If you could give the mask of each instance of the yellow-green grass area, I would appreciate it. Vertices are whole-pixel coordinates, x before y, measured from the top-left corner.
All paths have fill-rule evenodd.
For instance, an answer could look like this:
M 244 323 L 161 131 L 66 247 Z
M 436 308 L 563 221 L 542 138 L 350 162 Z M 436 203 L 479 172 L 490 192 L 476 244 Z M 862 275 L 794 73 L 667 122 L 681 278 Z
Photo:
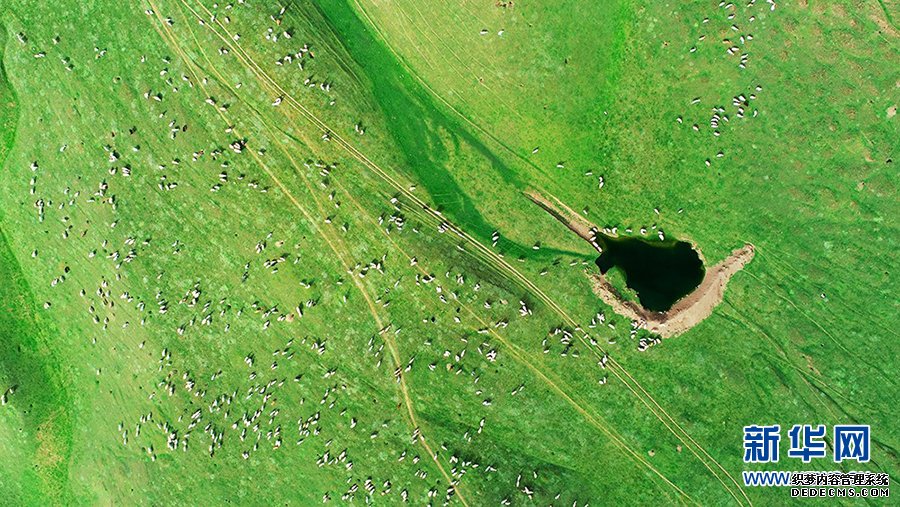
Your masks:
M 694 331 L 628 363 L 688 421 L 731 471 L 754 468 L 742 464 L 735 429 L 762 419 L 789 425 L 801 420 L 872 422 L 882 435 L 880 468 L 896 476 L 896 433 L 889 421 L 897 395 L 890 394 L 890 380 L 896 373 L 896 268 L 897 224 L 890 218 L 897 206 L 896 167 L 898 128 L 895 117 L 897 78 L 898 33 L 890 2 L 814 2 L 720 8 L 713 2 L 656 3 L 619 8 L 625 26 L 617 30 L 620 59 L 604 85 L 587 94 L 576 80 L 516 79 L 524 90 L 506 95 L 507 99 L 543 94 L 555 101 L 585 106 L 568 111 L 561 106 L 552 114 L 490 98 L 485 86 L 453 77 L 468 67 L 486 75 L 530 55 L 542 60 L 551 46 L 543 41 L 562 23 L 593 23 L 594 31 L 569 34 L 577 40 L 596 41 L 606 32 L 601 17 L 568 16 L 587 6 L 554 6 L 567 14 L 552 15 L 537 2 L 516 2 L 513 9 L 470 2 L 443 6 L 418 15 L 415 2 L 359 2 L 354 8 L 381 38 L 434 93 L 443 97 L 448 114 L 478 119 L 479 127 L 499 137 L 491 146 L 512 160 L 522 156 L 552 175 L 546 189 L 597 223 L 622 230 L 658 226 L 670 237 L 692 240 L 713 264 L 747 241 L 757 246 L 756 260 L 730 283 L 723 305 Z M 567 233 L 548 227 L 540 242 L 549 246 Z M 472 57 L 456 59 L 443 44 L 452 40 Z M 504 36 L 479 34 L 480 26 L 507 26 Z M 719 119 L 718 137 L 709 122 L 719 106 L 730 120 Z M 741 94 L 748 100 L 741 119 L 732 101 Z M 548 58 L 563 66 L 567 51 L 559 51 Z M 484 213 L 502 229 L 504 215 Z M 534 65 L 519 65 L 519 73 L 537 72 Z M 509 128 L 516 113 L 528 116 Z M 742 53 L 748 53 L 746 68 L 739 68 Z M 598 189 L 597 174 L 604 176 L 604 188 Z M 605 104 L 599 114 L 591 104 Z M 732 57 L 726 49 L 740 47 Z
M 2 490 L 23 503 L 298 504 L 356 502 L 494 504 L 506 499 L 523 503 L 756 503 L 784 501 L 783 491 L 740 488 L 741 425 L 862 422 L 873 425 L 873 461 L 859 468 L 897 474 L 895 415 L 896 283 L 893 165 L 897 126 L 884 112 L 895 103 L 896 72 L 881 64 L 897 51 L 896 33 L 876 32 L 884 12 L 826 6 L 757 8 L 751 59 L 742 71 L 718 40 L 736 35 L 716 4 L 553 3 L 425 5 L 411 2 L 309 3 L 218 3 L 182 0 L 38 4 L 14 1 L 0 15 L 6 31 L 3 66 L 19 105 L 2 138 L 15 140 L 0 173 L 7 300 L 0 382 L 19 387 L 0 411 Z M 584 270 L 594 270 L 592 250 L 521 196 L 528 187 L 551 193 L 602 226 L 662 228 L 669 236 L 694 241 L 712 264 L 747 240 L 758 246 L 756 260 L 731 281 L 722 307 L 693 331 L 639 354 L 627 323 L 593 296 Z M 708 109 L 758 85 L 757 118 L 731 119 L 713 139 Z M 588 326 L 598 311 L 613 325 Z M 615 364 L 598 367 L 607 353 Z

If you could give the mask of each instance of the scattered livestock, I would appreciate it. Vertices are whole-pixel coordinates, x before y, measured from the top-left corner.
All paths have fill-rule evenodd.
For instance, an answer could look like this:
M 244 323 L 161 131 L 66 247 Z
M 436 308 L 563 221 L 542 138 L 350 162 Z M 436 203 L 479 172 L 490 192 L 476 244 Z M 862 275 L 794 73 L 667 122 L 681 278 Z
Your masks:
M 81 305 L 84 320 L 98 329 L 89 346 L 108 344 L 140 350 L 162 344 L 147 398 L 148 413 L 123 417 L 114 436 L 126 447 L 139 447 L 152 463 L 165 453 L 233 453 L 247 460 L 295 446 L 317 446 L 316 466 L 354 469 L 349 450 L 319 451 L 338 438 L 352 438 L 331 429 L 339 426 L 372 441 L 387 439 L 389 422 L 374 424 L 369 414 L 349 409 L 352 373 L 337 364 L 334 354 L 354 351 L 334 337 L 305 335 L 305 329 L 328 329 L 320 321 L 342 314 L 349 302 L 343 284 L 362 286 L 380 315 L 392 316 L 391 293 L 416 290 L 425 307 L 436 312 L 420 324 L 459 335 L 460 343 L 424 342 L 418 353 L 395 360 L 392 343 L 411 334 L 397 321 L 371 337 L 364 354 L 377 371 L 387 361 L 387 373 L 398 384 L 415 369 L 466 379 L 473 412 L 484 415 L 461 435 L 466 443 L 492 429 L 488 422 L 510 396 L 528 396 L 524 380 L 503 391 L 479 383 L 484 365 L 505 369 L 510 356 L 496 337 L 519 331 L 541 308 L 526 298 L 496 297 L 496 289 L 458 268 L 429 272 L 425 253 L 402 262 L 390 252 L 366 255 L 343 252 L 349 259 L 343 279 L 325 280 L 310 266 L 323 256 L 295 230 L 273 220 L 234 226 L 236 240 L 205 236 L 209 231 L 189 224 L 182 228 L 141 230 L 126 212 L 135 212 L 132 189 L 139 188 L 155 206 L 181 199 L 182 213 L 215 214 L 211 207 L 191 202 L 190 191 L 200 187 L 273 202 L 283 194 L 268 191 L 264 176 L 248 160 L 267 157 L 255 136 L 240 137 L 229 122 L 222 130 L 229 138 L 202 145 L 194 133 L 207 127 L 178 119 L 178 87 L 206 86 L 210 78 L 178 72 L 174 61 L 160 58 L 157 80 L 144 87 L 142 106 L 156 118 L 155 128 L 114 130 L 101 146 L 85 147 L 100 171 L 89 173 L 61 194 L 44 180 L 52 178 L 36 159 L 31 165 L 28 185 L 39 223 L 52 222 L 60 234 L 54 241 L 74 243 L 83 262 L 66 264 L 47 279 L 54 293 L 77 290 L 80 297 L 65 305 Z M 238 377 L 233 359 L 216 358 L 210 371 L 188 369 L 184 344 L 219 339 L 232 328 L 255 337 L 253 344 L 270 344 L 291 335 L 266 361 L 256 346 L 243 357 L 246 368 Z M 309 160 L 303 167 L 329 191 L 313 196 L 335 208 L 313 227 L 353 232 L 344 220 L 352 220 L 330 183 L 352 181 L 350 171 L 328 162 Z M 550 331 L 540 350 L 533 343 L 530 351 L 574 361 L 599 345 L 581 329 L 561 326 Z M 403 237 L 422 216 L 411 212 L 406 199 L 394 196 L 381 203 L 386 210 L 376 219 L 386 232 Z M 231 267 L 232 258 L 216 268 L 227 274 L 204 273 L 201 267 L 184 279 L 186 260 L 220 240 L 241 260 Z M 448 463 L 453 486 L 467 473 L 495 473 L 498 468 L 456 455 L 449 444 L 440 444 L 442 462 Z M 360 490 L 369 496 L 394 492 L 390 481 L 352 476 L 351 486 L 340 498 L 349 503 Z M 308 43 L 284 53 L 273 65 L 308 71 L 316 57 Z M 288 44 L 300 36 L 287 26 L 283 7 L 262 37 L 273 44 Z M 215 114 L 229 115 L 234 100 L 206 96 L 205 87 L 200 100 Z M 303 85 L 326 95 L 333 94 L 332 81 L 308 75 Z M 271 275 L 291 288 L 269 294 L 258 277 Z M 520 476 L 514 486 L 531 500 L 540 488 Z M 91 366 L 101 384 L 114 382 L 110 367 Z M 285 94 L 266 99 L 271 106 L 286 109 L 293 99 Z M 58 150 L 60 157 L 69 156 L 79 146 L 71 139 Z M 433 224 L 439 233 L 460 234 L 445 220 Z M 453 497 L 453 487 L 443 491 L 430 487 L 429 497 Z M 321 141 L 336 141 L 343 130 L 323 131 Z M 465 317 L 462 307 L 485 317 L 483 324 Z M 123 331 L 131 322 L 139 336 L 151 339 L 130 339 Z M 95 46 L 94 59 L 118 56 Z M 411 442 L 417 446 L 427 438 L 416 427 Z M 234 58 L 235 47 L 222 47 L 218 57 Z M 602 327 L 606 319 L 599 312 L 589 327 Z M 368 130 L 360 119 L 353 127 L 360 137 Z M 490 241 L 496 249 L 502 237 L 494 230 Z M 229 292 L 241 285 L 249 288 L 239 297 Z M 5 406 L 16 390 L 10 387 L 1 401 Z M 609 357 L 603 352 L 599 365 L 606 370 Z M 154 59 L 141 56 L 140 63 L 153 65 Z M 260 293 L 254 301 L 247 295 L 251 289 Z M 604 176 L 597 176 L 597 187 L 604 188 Z M 162 18 L 165 25 L 174 26 L 173 18 Z M 220 16 L 221 23 L 231 24 L 230 17 Z M 416 475 L 429 476 L 423 465 Z M 56 311 L 48 299 L 43 308 Z M 53 168 L 62 158 L 44 164 Z M 325 231 L 329 241 L 338 236 Z

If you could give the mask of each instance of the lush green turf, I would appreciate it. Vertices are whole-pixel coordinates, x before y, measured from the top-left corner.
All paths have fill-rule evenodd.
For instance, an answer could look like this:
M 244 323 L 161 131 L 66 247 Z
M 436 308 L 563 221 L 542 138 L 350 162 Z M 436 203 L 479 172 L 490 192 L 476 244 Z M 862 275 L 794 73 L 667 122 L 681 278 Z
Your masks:
M 0 58 L 0 135 L 0 162 L 4 161 L 13 143 L 16 130 L 16 122 L 18 118 L 17 111 L 17 102 L 14 90 L 6 78 L 6 71 Z M 7 36 L 2 24 L 0 26 L 0 51 L 4 47 Z
M 70 434 L 70 415 L 65 408 L 68 404 L 66 393 L 60 386 L 57 357 L 47 345 L 53 341 L 52 324 L 37 316 L 30 290 L 4 237 L 0 237 L 1 244 L 0 257 L 3 308 L 0 317 L 0 359 L 0 371 L 3 391 L 14 387 L 14 392 L 9 395 L 10 410 L 0 411 L 0 430 L 3 436 L 3 472 L 0 486 L 11 502 L 39 504 L 49 501 L 60 503 L 69 500 L 67 481 Z
M 4 458 L 0 464 L 0 490 L 10 504 L 43 504 L 48 502 L 61 503 L 71 500 L 68 484 L 68 464 L 71 428 L 71 415 L 66 408 L 69 404 L 65 389 L 61 387 L 60 359 L 50 345 L 55 338 L 55 324 L 38 312 L 31 289 L 7 240 L 4 229 L 12 226 L 5 222 L 0 227 L 0 391 L 7 393 L 5 410 L 0 410 L 0 450 Z M 3 63 L 0 57 L 0 166 L 4 162 L 13 145 L 18 117 L 17 99 L 14 90 L 7 79 Z M 7 34 L 0 23 L 0 55 L 5 45 Z M 7 214 L 0 212 L 0 219 Z
M 737 7 L 734 22 L 712 2 L 639 5 L 631 1 L 494 4 L 318 0 L 281 6 L 264 2 L 63 2 L 45 5 L 15 0 L 0 15 L 6 34 L 0 88 L 1 110 L 0 161 L 2 319 L 0 328 L 0 388 L 19 386 L 0 412 L 0 493 L 18 503 L 303 504 L 356 501 L 434 503 L 495 504 L 506 498 L 518 504 L 784 503 L 785 491 L 741 488 L 741 426 L 756 423 L 865 423 L 873 425 L 873 462 L 853 467 L 898 474 L 896 299 L 896 121 L 885 112 L 895 104 L 897 36 L 885 6 L 849 3 Z M 713 263 L 747 241 L 757 245 L 757 259 L 733 279 L 716 314 L 688 333 L 639 354 L 627 323 L 592 295 L 584 270 L 593 270 L 591 249 L 521 195 L 529 187 L 551 193 L 598 224 L 624 229 L 658 226 L 670 237 L 691 239 Z M 747 70 L 719 41 L 753 31 Z M 715 104 L 732 116 L 715 138 L 708 124 Z M 732 96 L 757 93 L 743 120 L 736 117 Z M 604 370 L 596 365 L 606 351 L 618 365 Z M 613 326 L 587 326 L 599 310 Z M 790 463 L 794 469 L 828 469 L 821 463 Z M 291 59 L 306 45 L 315 54 Z

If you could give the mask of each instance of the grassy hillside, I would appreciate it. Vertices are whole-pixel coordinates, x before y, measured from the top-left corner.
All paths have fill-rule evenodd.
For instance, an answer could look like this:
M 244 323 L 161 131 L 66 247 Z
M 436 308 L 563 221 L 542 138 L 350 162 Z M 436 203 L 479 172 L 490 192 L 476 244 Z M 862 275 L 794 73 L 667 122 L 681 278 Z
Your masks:
M 422 4 L 405 0 L 275 4 L 153 0 L 146 3 L 64 1 L 49 6 L 14 0 L 0 15 L 6 33 L 0 99 L 18 106 L 0 111 L 0 135 L 11 147 L 0 171 L 2 318 L 0 327 L 0 388 L 19 386 L 0 412 L 0 492 L 20 503 L 299 504 L 355 502 L 493 504 L 675 503 L 732 504 L 784 502 L 783 491 L 740 488 L 741 426 L 756 423 L 863 423 L 873 425 L 873 462 L 852 467 L 898 474 L 896 414 L 896 258 L 895 117 L 897 72 L 885 64 L 899 49 L 892 16 L 875 4 L 758 5 L 724 10 L 707 1 L 673 5 L 612 2 Z M 659 227 L 671 238 L 691 239 L 711 264 L 747 241 L 757 246 L 756 259 L 730 282 L 723 304 L 700 327 L 641 353 L 630 325 L 593 295 L 585 271 L 595 270 L 592 249 L 523 196 L 526 188 L 552 194 L 596 223 L 624 230 Z M 720 40 L 753 33 L 733 57 Z M 718 137 L 709 125 L 716 106 L 721 107 Z M 607 322 L 590 325 L 600 311 Z

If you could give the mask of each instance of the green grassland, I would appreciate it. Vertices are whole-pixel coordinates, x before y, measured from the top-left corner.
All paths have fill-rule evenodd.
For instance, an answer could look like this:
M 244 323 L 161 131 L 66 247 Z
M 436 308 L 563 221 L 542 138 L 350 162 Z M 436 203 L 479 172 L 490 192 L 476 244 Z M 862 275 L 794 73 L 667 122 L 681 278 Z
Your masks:
M 714 2 L 449 2 L 319 0 L 281 4 L 260 1 L 35 2 L 12 0 L 0 7 L 0 282 L 0 391 L 17 386 L 0 412 L 0 495 L 16 504 L 308 504 L 352 502 L 491 505 L 507 499 L 516 504 L 763 504 L 787 502 L 784 490 L 739 487 L 742 463 L 741 426 L 758 423 L 872 424 L 872 463 L 840 467 L 898 474 L 897 358 L 897 120 L 887 112 L 898 100 L 896 5 L 892 2 L 818 2 L 721 8 Z M 594 270 L 592 249 L 523 197 L 528 188 L 554 195 L 599 225 L 634 229 L 656 226 L 673 238 L 690 239 L 713 264 L 747 241 L 757 246 L 756 259 L 734 278 L 714 315 L 684 335 L 639 353 L 629 324 L 594 297 L 585 271 Z M 717 105 L 730 116 L 714 137 L 709 118 Z M 720 40 L 753 33 L 734 57 Z M 819 470 L 838 465 L 793 461 L 789 468 Z M 739 119 L 732 99 L 755 93 Z M 587 326 L 599 311 L 610 325 Z

